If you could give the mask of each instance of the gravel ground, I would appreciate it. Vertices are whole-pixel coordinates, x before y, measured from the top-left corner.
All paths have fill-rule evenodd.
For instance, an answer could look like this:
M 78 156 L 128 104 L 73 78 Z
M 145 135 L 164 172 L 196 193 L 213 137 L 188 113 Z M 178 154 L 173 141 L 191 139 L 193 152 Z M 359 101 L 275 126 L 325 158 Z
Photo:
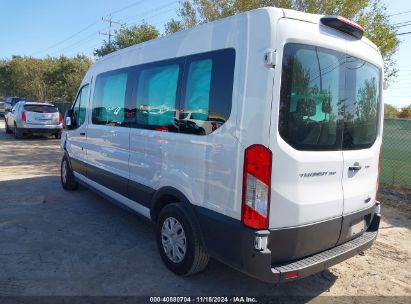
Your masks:
M 140 295 L 197 295 L 216 296 L 241 294 L 247 296 L 303 296 L 314 301 L 332 299 L 332 302 L 358 302 L 357 296 L 400 296 L 387 298 L 360 298 L 371 303 L 380 302 L 411 303 L 411 194 L 407 192 L 381 195 L 383 220 L 378 238 L 371 249 L 323 272 L 305 279 L 280 285 L 262 283 L 238 272 L 216 261 L 212 261 L 205 271 L 189 278 L 177 276 L 168 271 L 162 263 L 156 247 L 152 227 L 137 216 L 112 204 L 86 189 L 82 188 L 73 192 L 65 192 L 61 187 L 59 177 L 61 153 L 58 140 L 39 137 L 15 141 L 12 135 L 5 134 L 3 121 L 0 121 L 0 296 L 13 295 L 101 295 L 121 296 Z M 348 296 L 353 298 L 336 298 L 327 296 Z

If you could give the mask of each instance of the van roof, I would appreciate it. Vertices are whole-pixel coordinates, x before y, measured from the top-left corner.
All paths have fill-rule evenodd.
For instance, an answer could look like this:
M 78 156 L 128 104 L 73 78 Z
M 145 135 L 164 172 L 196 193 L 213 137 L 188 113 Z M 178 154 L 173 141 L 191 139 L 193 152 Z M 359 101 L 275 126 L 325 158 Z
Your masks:
M 172 38 L 180 37 L 185 35 L 191 31 L 201 27 L 209 25 L 210 23 L 214 24 L 230 22 L 236 18 L 241 18 L 248 14 L 254 14 L 262 10 L 273 12 L 285 18 L 299 20 L 316 24 L 320 24 L 320 18 L 326 16 L 324 15 L 307 13 L 299 11 L 289 9 L 285 9 L 276 7 L 263 7 L 234 15 L 207 23 L 198 25 L 194 28 L 187 29 L 179 32 L 164 36 L 159 37 L 155 39 L 136 44 L 120 50 L 113 52 L 98 59 L 95 63 L 97 65 L 105 60 L 127 52 L 141 48 L 148 44 L 155 42 L 160 42 Z M 380 52 L 377 46 L 372 42 L 364 36 L 360 40 Z
M 299 20 L 316 24 L 320 24 L 320 19 L 326 15 L 306 13 L 299 11 L 288 9 L 282 9 L 284 14 L 284 18 Z M 374 43 L 364 36 L 361 38 L 361 42 L 362 41 L 370 46 L 379 52 L 380 52 L 378 48 Z

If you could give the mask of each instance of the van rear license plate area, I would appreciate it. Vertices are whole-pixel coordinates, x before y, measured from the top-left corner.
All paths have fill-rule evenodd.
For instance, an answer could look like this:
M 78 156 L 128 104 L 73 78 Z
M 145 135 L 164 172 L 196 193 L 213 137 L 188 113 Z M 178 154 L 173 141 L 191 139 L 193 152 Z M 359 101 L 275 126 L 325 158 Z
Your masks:
M 351 236 L 353 236 L 357 234 L 361 233 L 366 230 L 365 229 L 366 225 L 365 226 L 365 221 L 363 218 L 362 220 L 356 223 L 352 224 L 350 228 L 351 232 Z

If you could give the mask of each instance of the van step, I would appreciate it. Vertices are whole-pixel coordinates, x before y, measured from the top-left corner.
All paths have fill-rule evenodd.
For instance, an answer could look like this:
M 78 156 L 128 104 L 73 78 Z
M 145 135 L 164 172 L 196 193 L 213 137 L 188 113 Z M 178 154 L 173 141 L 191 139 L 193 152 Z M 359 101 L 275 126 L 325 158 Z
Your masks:
M 349 258 L 358 254 L 371 246 L 374 240 L 376 239 L 378 231 L 373 229 L 369 229 L 360 236 L 352 240 L 330 249 L 295 261 L 274 265 L 272 265 L 272 273 L 280 273 L 280 281 L 285 281 L 285 273 L 293 272 L 297 272 L 298 276 L 291 279 L 287 279 L 287 281 L 303 278 L 326 269 Z M 379 216 L 375 216 L 374 221 L 378 219 L 377 230 L 378 228 L 379 220 Z

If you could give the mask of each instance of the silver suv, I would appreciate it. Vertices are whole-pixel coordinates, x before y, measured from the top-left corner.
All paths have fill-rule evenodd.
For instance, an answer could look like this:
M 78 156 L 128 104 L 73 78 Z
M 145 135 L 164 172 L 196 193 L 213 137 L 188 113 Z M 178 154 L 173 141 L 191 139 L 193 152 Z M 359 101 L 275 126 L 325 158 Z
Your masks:
M 14 133 L 16 138 L 18 139 L 22 138 L 24 134 L 47 134 L 54 135 L 56 139 L 60 138 L 62 129 L 62 116 L 59 112 L 57 107 L 49 103 L 33 102 L 21 101 L 16 103 L 12 110 L 5 115 L 5 127 L 6 133 Z

